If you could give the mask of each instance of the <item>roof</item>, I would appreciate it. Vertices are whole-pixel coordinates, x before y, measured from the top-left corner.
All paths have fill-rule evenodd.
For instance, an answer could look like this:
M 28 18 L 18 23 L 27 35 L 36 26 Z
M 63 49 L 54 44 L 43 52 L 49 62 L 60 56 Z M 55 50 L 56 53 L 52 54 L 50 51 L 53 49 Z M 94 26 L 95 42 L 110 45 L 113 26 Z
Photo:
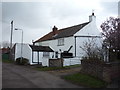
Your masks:
M 9 53 L 10 52 L 10 48 L 8 47 L 9 48 L 4 48 L 0 49 L 2 50 L 2 53 Z
M 56 31 L 56 35 L 53 34 L 53 32 L 51 32 L 42 37 L 34 42 L 34 43 L 37 42 L 45 41 L 50 40 L 61 38 L 73 36 L 74 34 L 80 30 L 90 22 L 85 22 L 87 23 L 84 23 L 77 25 L 65 28 L 61 29 Z
M 33 51 L 37 51 L 46 52 L 55 52 L 48 46 L 41 46 L 29 45 L 32 49 Z

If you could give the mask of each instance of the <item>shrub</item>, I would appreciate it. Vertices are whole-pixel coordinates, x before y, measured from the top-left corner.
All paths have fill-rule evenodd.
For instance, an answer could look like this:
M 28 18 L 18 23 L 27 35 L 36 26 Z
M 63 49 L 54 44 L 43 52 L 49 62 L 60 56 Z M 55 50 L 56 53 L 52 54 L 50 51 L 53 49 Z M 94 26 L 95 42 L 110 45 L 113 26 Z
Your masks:
M 16 59 L 16 64 L 23 65 L 27 65 L 29 62 L 29 60 L 25 58 L 23 58 L 23 56 L 21 61 L 21 57 L 20 57 Z
M 95 39 L 93 38 L 91 39 L 86 40 L 88 41 L 84 41 L 82 46 L 79 47 L 84 51 L 84 57 L 83 55 L 82 60 L 103 60 L 104 58 L 104 54 L 103 56 L 104 52 L 103 54 L 104 50 L 103 50 L 101 45 L 97 45 L 97 43 Z

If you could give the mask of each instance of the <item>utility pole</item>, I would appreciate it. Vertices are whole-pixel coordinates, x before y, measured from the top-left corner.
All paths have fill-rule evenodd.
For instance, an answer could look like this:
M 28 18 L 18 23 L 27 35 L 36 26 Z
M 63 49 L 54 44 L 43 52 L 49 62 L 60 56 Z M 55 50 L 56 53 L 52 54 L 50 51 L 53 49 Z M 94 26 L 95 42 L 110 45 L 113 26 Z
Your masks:
M 10 49 L 12 49 L 12 39 L 13 27 L 13 21 L 11 21 L 11 33 L 10 44 Z
M 11 21 L 11 31 L 10 44 L 10 59 L 12 59 L 12 40 L 13 28 L 13 21 Z

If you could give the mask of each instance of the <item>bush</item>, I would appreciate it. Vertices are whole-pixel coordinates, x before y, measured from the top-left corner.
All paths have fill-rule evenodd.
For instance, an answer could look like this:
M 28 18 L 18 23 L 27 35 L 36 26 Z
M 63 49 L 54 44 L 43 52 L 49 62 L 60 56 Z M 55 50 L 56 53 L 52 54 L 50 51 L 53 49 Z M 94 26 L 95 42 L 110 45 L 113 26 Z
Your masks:
M 22 59 L 21 61 L 21 57 L 20 57 L 16 59 L 16 64 L 23 65 L 28 65 L 29 61 L 28 59 L 22 57 Z

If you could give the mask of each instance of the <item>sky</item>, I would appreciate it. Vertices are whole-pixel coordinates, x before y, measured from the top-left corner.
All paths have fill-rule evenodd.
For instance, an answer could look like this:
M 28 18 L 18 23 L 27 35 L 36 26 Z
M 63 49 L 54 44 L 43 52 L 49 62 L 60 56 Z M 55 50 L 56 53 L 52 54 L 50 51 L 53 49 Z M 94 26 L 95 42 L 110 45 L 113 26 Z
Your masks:
M 28 43 L 31 44 L 33 39 L 33 42 L 51 31 L 54 25 L 59 29 L 63 28 L 68 27 L 86 22 L 90 21 L 89 20 L 89 16 L 90 14 L 91 16 L 93 9 L 96 17 L 96 24 L 99 30 L 100 30 L 100 25 L 107 19 L 111 16 L 113 17 L 117 17 L 118 15 L 118 1 L 120 1 L 120 0 L 38 0 L 40 1 L 36 0 L 32 1 L 32 0 L 8 0 L 2 0 L 2 1 L 0 4 L 0 13 L 1 11 L 0 17 L 3 17 L 1 18 L 0 19 L 0 28 L 2 25 L 2 32 L 0 35 L 2 38 L 0 39 L 0 43 L 1 42 L 5 41 L 10 42 L 10 24 L 13 19 L 14 23 L 14 28 L 18 28 L 23 30 L 23 39 L 24 43 Z M 21 43 L 21 38 L 22 34 L 21 30 L 13 30 L 13 43 Z

